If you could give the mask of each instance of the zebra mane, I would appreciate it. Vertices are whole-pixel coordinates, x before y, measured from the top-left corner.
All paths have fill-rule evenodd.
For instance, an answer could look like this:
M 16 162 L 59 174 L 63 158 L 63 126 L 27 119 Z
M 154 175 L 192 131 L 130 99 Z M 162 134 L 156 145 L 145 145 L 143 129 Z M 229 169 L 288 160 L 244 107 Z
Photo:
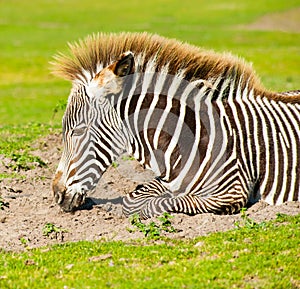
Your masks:
M 247 84 L 249 88 L 254 89 L 265 95 L 272 95 L 264 89 L 255 73 L 250 65 L 246 63 L 241 59 L 228 53 L 220 54 L 210 50 L 205 50 L 195 46 L 180 42 L 174 39 L 168 39 L 155 34 L 145 33 L 126 33 L 110 34 L 100 33 L 89 36 L 85 39 L 73 44 L 69 44 L 70 54 L 68 55 L 60 53 L 54 57 L 53 68 L 53 73 L 63 78 L 74 82 L 79 81 L 87 84 L 100 70 L 118 59 L 121 54 L 127 51 L 132 51 L 139 62 L 137 68 L 141 72 L 145 71 L 149 60 L 155 60 L 153 70 L 158 72 L 167 66 L 169 75 L 179 75 L 188 81 L 194 81 L 201 80 L 210 82 L 220 77 L 236 79 L 244 88 Z M 272 98 L 288 98 L 287 96 L 274 93 Z

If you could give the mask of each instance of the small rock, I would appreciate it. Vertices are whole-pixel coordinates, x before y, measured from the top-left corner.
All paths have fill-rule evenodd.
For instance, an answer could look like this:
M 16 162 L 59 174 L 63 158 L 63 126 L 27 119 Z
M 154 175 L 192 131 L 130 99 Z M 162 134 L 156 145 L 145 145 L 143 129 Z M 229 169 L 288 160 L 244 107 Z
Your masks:
M 232 257 L 235 258 L 239 258 L 239 251 L 235 251 L 235 253 L 234 251 Z
M 202 241 L 197 242 L 194 246 L 195 247 L 201 247 L 206 243 Z
M 243 241 L 244 243 L 251 244 L 252 242 L 250 238 L 245 238 Z
M 0 223 L 5 223 L 7 219 L 7 217 L 5 216 L 0 218 Z
M 6 279 L 9 278 L 5 275 L 2 275 L 1 277 L 0 275 L 0 280 L 2 279 Z
M 68 264 L 68 266 L 67 264 L 65 268 L 69 270 L 73 268 L 74 266 L 74 264 Z
M 26 259 L 24 263 L 26 266 L 30 266 L 35 265 L 35 261 L 31 259 L 27 259 L 27 261 Z
M 114 266 L 114 262 L 111 260 L 110 259 L 109 266 L 109 267 L 113 267 Z

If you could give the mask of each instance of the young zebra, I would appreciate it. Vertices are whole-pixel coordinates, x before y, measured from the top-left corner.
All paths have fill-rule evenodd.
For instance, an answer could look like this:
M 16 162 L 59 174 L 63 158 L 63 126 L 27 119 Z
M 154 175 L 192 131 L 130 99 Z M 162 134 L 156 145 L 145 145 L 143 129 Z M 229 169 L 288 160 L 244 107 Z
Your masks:
M 261 198 L 270 204 L 280 204 L 286 201 L 299 201 L 300 189 L 300 91 L 281 93 L 272 93 L 263 88 L 251 68 L 241 60 L 228 54 L 219 54 L 158 36 L 145 33 L 123 33 L 119 34 L 100 34 L 89 37 L 84 41 L 70 46 L 71 56 L 58 55 L 54 64 L 55 73 L 71 81 L 73 85 L 63 120 L 63 153 L 53 183 L 53 189 L 56 202 L 67 212 L 83 204 L 87 193 L 95 188 L 102 175 L 115 158 L 126 151 L 134 156 L 142 165 L 153 170 L 157 176 L 152 182 L 141 184 L 124 198 L 123 206 L 126 216 L 138 212 L 144 219 L 165 212 L 185 213 L 191 215 L 206 212 L 219 213 L 235 213 L 248 203 L 252 203 Z

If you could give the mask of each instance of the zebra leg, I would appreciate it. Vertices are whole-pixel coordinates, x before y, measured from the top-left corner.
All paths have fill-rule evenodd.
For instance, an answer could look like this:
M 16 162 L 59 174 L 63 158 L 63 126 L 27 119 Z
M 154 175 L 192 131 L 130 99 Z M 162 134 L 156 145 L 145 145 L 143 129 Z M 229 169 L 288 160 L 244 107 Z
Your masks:
M 179 196 L 175 196 L 157 180 L 154 180 L 143 185 L 139 185 L 136 190 L 128 194 L 123 201 L 123 211 L 127 216 L 136 213 L 138 213 L 142 219 L 146 219 L 155 216 L 159 215 L 165 212 L 176 213 L 182 213 L 190 215 L 194 215 L 202 213 L 227 214 L 231 214 L 239 212 L 241 208 L 246 205 L 248 198 L 248 194 L 246 194 L 241 185 L 236 183 L 230 188 L 222 192 L 207 196 L 201 196 L 196 193 L 192 195 L 190 194 Z
M 226 190 L 221 192 L 206 196 L 202 196 L 196 193 L 192 195 L 186 194 L 188 195 L 176 197 L 174 201 L 175 201 L 174 208 L 173 212 L 184 213 L 189 215 L 193 215 L 203 213 L 225 214 L 229 214 L 238 213 L 247 203 L 248 199 L 248 195 L 239 183 L 235 183 L 234 185 Z
M 158 178 L 144 184 L 138 185 L 134 191 L 126 195 L 123 200 L 123 213 L 127 216 L 138 213 L 142 219 L 146 219 L 154 216 L 162 214 L 163 212 L 172 211 L 172 208 L 169 203 L 172 203 L 173 198 L 171 192 L 160 182 L 159 178 Z

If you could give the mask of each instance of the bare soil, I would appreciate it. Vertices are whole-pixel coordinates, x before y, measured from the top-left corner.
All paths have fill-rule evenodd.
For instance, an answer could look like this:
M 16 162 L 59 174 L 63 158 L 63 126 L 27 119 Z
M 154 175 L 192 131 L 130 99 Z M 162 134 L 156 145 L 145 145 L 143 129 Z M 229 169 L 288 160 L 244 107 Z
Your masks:
M 54 202 L 51 187 L 52 178 L 61 155 L 61 135 L 53 134 L 36 143 L 34 153 L 47 163 L 47 168 L 37 167 L 31 170 L 19 172 L 24 178 L 5 179 L 0 182 L 0 195 L 5 204 L 0 211 L 0 249 L 12 251 L 18 251 L 26 249 L 54 244 L 84 240 L 121 240 L 125 241 L 144 237 L 143 233 L 135 231 L 131 234 L 127 228 L 133 228 L 128 219 L 122 215 L 122 196 L 134 188 L 140 182 L 153 178 L 152 172 L 143 170 L 139 164 L 133 160 L 121 158 L 118 161 L 118 168 L 110 167 L 101 180 L 96 190 L 88 199 L 86 204 L 83 208 L 72 213 L 64 213 Z M 181 214 L 175 214 L 171 224 L 177 229 L 177 233 L 165 233 L 172 238 L 193 238 L 214 232 L 230 230 L 235 228 L 235 222 L 241 221 L 241 215 L 223 215 L 204 214 L 191 217 Z M 270 206 L 260 201 L 247 210 L 248 216 L 257 222 L 274 219 L 277 213 L 293 215 L 300 213 L 300 202 L 291 202 L 278 206 Z M 0 174 L 11 172 L 8 166 L 10 160 L 0 156 Z M 61 229 L 59 232 L 53 232 L 47 236 L 42 233 L 47 222 Z
M 294 8 L 286 11 L 266 14 L 259 18 L 254 22 L 247 25 L 241 25 L 238 27 L 247 30 L 270 31 L 279 31 L 291 33 L 300 33 L 300 7 Z

